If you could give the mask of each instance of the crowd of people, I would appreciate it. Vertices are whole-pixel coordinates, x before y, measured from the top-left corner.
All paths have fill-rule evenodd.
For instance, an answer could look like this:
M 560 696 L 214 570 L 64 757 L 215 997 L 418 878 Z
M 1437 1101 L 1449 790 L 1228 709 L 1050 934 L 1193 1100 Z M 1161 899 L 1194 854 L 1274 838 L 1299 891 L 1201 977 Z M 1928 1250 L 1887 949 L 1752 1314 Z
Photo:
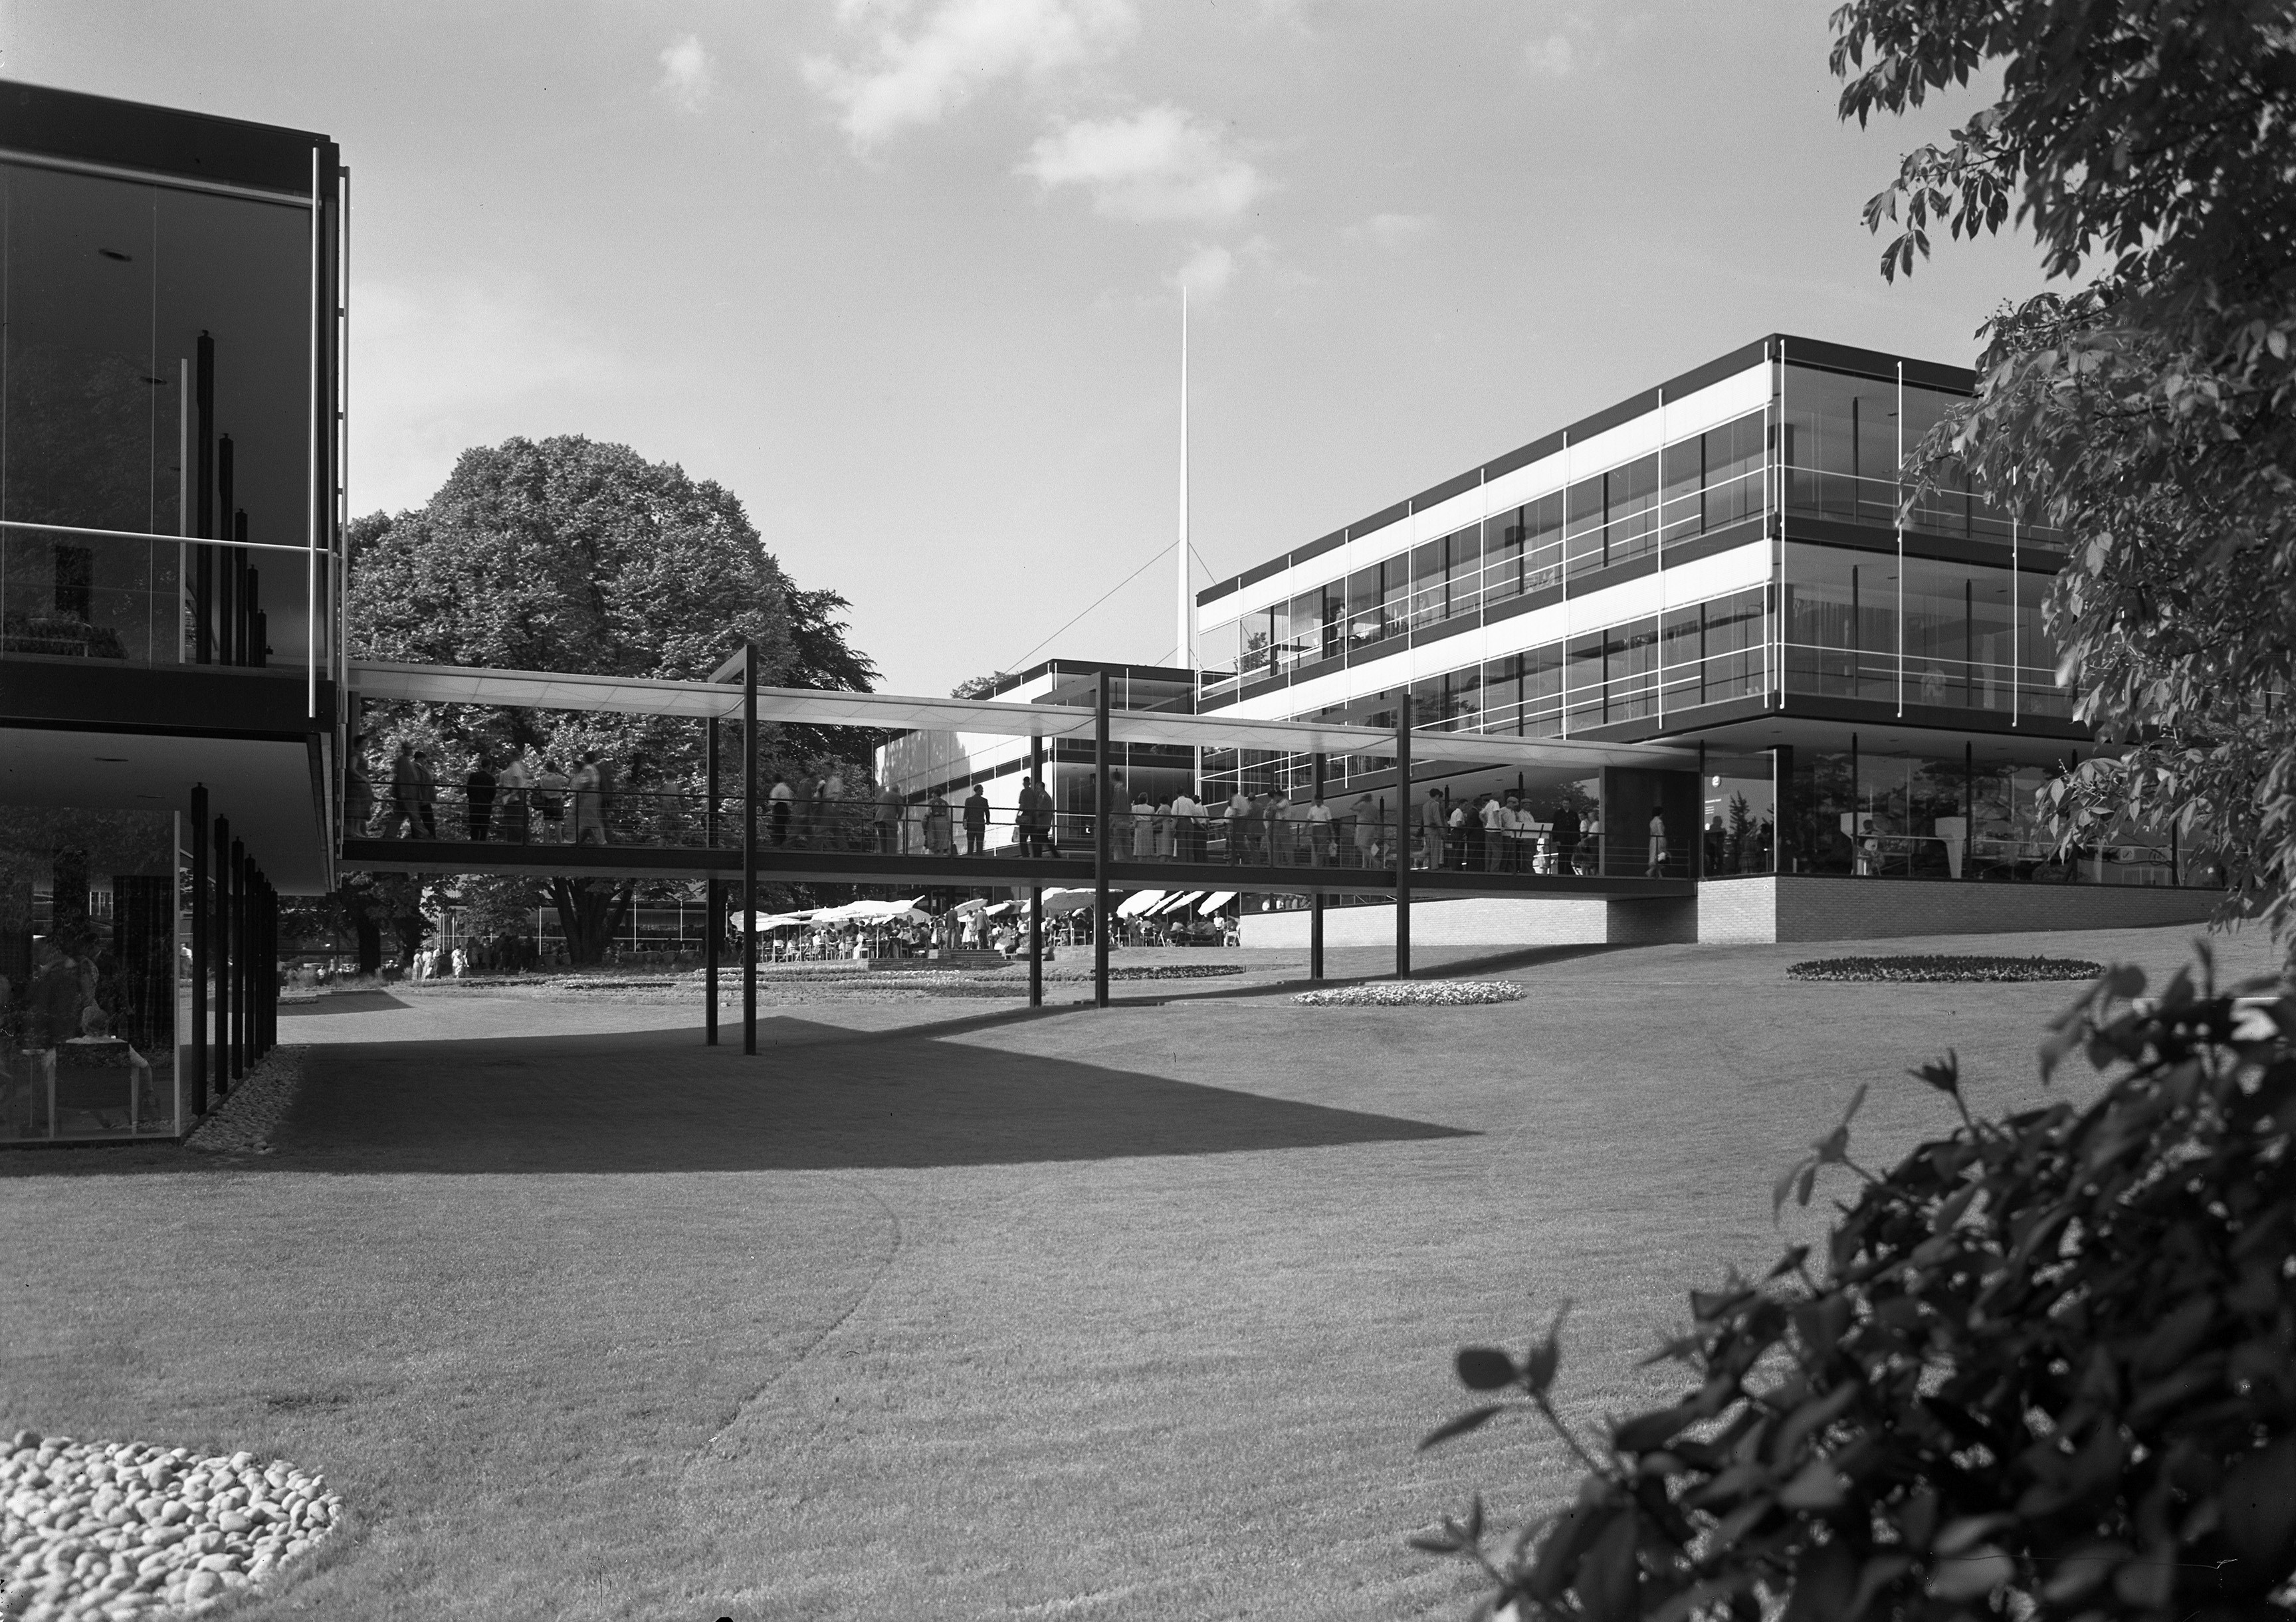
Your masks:
M 439 776 L 427 750 L 402 739 L 378 781 L 369 771 L 362 750 L 355 749 L 347 773 L 347 824 L 367 837 L 420 840 L 457 837 L 478 842 L 604 844 L 613 842 L 611 819 L 622 799 L 614 767 L 598 750 L 576 752 L 570 774 L 562 759 L 529 750 L 514 751 L 497 767 L 485 747 L 475 751 L 460 783 L 461 827 L 440 828 Z

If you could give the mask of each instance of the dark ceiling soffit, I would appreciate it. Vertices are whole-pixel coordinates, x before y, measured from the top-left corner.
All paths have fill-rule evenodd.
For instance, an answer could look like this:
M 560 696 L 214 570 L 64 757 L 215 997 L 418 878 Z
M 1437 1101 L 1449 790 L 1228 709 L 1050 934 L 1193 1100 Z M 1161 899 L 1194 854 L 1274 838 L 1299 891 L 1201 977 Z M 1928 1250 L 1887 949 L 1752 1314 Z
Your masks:
M 322 189 L 332 195 L 339 158 L 328 138 L 317 134 L 37 86 L 0 83 L 0 147 L 67 160 L 308 197 L 310 192 L 313 149 L 322 149 Z

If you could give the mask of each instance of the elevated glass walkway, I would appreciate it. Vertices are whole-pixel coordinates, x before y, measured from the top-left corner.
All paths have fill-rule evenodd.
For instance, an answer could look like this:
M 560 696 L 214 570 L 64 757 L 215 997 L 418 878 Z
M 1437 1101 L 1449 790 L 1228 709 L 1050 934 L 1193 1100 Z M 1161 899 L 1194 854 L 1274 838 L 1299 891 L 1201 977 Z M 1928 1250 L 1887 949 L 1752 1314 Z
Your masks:
M 1108 920 L 1125 892 L 1142 889 L 1298 893 L 1313 898 L 1310 975 L 1321 979 L 1321 914 L 1327 897 L 1379 897 L 1396 902 L 1396 973 L 1409 973 L 1411 898 L 1464 896 L 1664 900 L 1691 897 L 1698 876 L 1696 752 L 1670 747 L 1113 709 L 1103 684 L 1091 708 L 775 688 L 758 684 L 746 648 L 702 683 L 350 661 L 348 687 L 357 700 L 685 717 L 706 727 L 707 781 L 701 794 L 517 788 L 479 799 L 450 787 L 413 807 L 393 802 L 389 783 L 374 784 L 379 815 L 365 826 L 343 828 L 339 859 L 345 869 L 701 880 L 719 884 L 806 881 L 890 886 L 907 893 L 935 889 L 1094 888 L 1097 920 Z M 1091 744 L 1096 766 L 1095 806 L 1111 803 L 1111 751 L 1122 743 L 1298 756 L 1389 759 L 1400 830 L 1390 815 L 1367 839 L 1319 835 L 1287 822 L 1275 837 L 1230 824 L 1216 805 L 1196 818 L 1173 817 L 1150 856 L 1127 807 L 1106 815 L 1050 812 L 1027 827 L 1007 808 L 967 825 L 958 806 L 921 820 L 910 806 L 851 799 L 797 805 L 758 780 L 758 726 L 775 724 L 898 731 L 932 730 L 1028 739 L 1036 762 L 1056 740 Z M 1489 766 L 1601 782 L 1606 826 L 1562 850 L 1539 839 L 1513 840 L 1472 866 L 1424 864 L 1411 791 L 1422 774 Z M 1095 927 L 1096 1002 L 1107 1003 L 1107 929 Z M 1664 855 L 1654 856 L 1646 828 L 1656 811 L 1669 831 Z M 740 722 L 738 761 L 721 760 L 720 731 Z

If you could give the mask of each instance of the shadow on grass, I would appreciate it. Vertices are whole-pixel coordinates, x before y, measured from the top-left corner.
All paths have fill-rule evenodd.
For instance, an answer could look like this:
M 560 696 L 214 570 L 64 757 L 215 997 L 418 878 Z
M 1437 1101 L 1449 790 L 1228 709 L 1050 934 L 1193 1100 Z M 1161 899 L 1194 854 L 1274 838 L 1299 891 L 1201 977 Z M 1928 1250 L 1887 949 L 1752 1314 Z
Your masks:
M 1476 1135 L 1439 1124 L 1276 1099 L 1051 1056 L 995 1052 L 934 1038 L 1017 1020 L 1008 1012 L 870 1036 L 784 1017 L 759 1020 L 759 1055 L 742 1057 L 737 1026 L 718 1049 L 700 1045 L 698 1028 L 560 1036 L 342 1044 L 315 1050 L 298 1098 L 269 1154 L 213 1158 L 181 1148 L 144 1146 L 24 1157 L 4 1171 L 20 1176 L 180 1171 L 220 1165 L 235 1171 L 407 1174 L 613 1173 L 909 1168 L 1225 1153 Z
M 388 992 L 376 989 L 327 995 L 308 1002 L 282 1003 L 278 1011 L 282 1021 L 299 1017 L 381 1012 L 408 1007 L 407 1003 Z

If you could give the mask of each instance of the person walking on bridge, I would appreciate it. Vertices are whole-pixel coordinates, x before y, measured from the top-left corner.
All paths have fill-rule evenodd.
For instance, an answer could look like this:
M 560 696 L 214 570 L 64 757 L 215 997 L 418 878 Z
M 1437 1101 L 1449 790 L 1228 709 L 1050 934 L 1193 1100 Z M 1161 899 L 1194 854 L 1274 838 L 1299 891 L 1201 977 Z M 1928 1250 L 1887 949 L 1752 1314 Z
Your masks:
M 963 820 L 966 841 L 965 856 L 980 856 L 983 854 L 990 809 L 988 802 L 979 785 L 975 784 L 963 806 Z

